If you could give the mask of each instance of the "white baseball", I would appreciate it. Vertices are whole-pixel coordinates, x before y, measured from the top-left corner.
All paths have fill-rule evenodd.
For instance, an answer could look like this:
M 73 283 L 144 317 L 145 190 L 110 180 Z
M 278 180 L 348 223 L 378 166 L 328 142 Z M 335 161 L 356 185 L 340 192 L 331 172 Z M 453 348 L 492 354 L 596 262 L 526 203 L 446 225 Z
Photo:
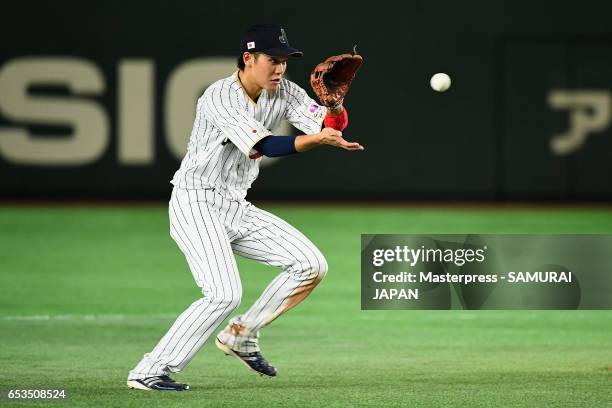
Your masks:
M 438 92 L 444 92 L 450 88 L 451 84 L 451 80 L 449 76 L 445 73 L 436 73 L 431 77 L 430 84 L 432 89 Z

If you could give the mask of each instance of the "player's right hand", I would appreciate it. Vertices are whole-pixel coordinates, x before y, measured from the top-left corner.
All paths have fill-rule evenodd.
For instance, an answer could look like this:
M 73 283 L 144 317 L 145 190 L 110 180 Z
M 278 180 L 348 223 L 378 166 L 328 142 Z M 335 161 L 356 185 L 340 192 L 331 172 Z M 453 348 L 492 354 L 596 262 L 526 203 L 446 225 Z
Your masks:
M 325 127 L 319 134 L 320 139 L 320 143 L 342 148 L 346 150 L 364 150 L 363 146 L 356 142 L 350 142 L 346 141 L 343 137 L 342 132 L 330 127 Z

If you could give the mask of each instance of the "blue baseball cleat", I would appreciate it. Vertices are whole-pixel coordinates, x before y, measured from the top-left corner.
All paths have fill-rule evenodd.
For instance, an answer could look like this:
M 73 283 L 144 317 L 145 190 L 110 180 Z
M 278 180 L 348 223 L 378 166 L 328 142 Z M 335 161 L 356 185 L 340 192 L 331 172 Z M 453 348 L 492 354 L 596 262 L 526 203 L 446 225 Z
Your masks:
M 270 365 L 263 357 L 260 352 L 240 352 L 232 349 L 227 345 L 223 343 L 218 338 L 214 341 L 216 346 L 227 355 L 233 356 L 237 358 L 250 369 L 263 376 L 275 377 L 277 374 L 276 368 Z
M 140 379 L 128 380 L 127 383 L 128 387 L 132 389 L 147 390 L 170 391 L 185 391 L 189 389 L 189 385 L 187 384 L 178 383 L 167 375 L 157 376 L 149 377 L 144 379 Z

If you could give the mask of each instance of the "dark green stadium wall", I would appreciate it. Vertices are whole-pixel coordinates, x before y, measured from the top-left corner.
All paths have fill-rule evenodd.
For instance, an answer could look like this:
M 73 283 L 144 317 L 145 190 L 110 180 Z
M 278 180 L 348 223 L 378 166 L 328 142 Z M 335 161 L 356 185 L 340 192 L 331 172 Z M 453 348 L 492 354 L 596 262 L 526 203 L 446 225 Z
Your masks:
M 179 164 L 180 146 L 176 139 L 187 138 L 195 105 L 173 80 L 189 64 L 235 59 L 241 30 L 258 21 L 275 21 L 285 26 L 291 44 L 305 52 L 304 58 L 291 60 L 287 71 L 291 79 L 310 91 L 307 79 L 311 68 L 326 56 L 348 51 L 356 44 L 365 61 L 346 101 L 351 120 L 345 136 L 363 143 L 365 152 L 354 153 L 325 148 L 278 160 L 263 169 L 249 194 L 252 199 L 445 200 L 612 200 L 612 25 L 612 3 L 603 1 L 562 2 L 492 1 L 413 1 L 360 5 L 334 2 L 335 11 L 327 13 L 330 2 L 285 2 L 267 7 L 254 2 L 75 2 L 21 2 L 4 9 L 0 36 L 0 135 L 0 196 L 5 197 L 135 197 L 168 198 L 171 178 Z M 36 155 L 14 140 L 21 138 L 36 142 L 69 140 L 75 130 L 73 121 L 38 120 L 14 98 L 15 78 L 22 78 L 27 68 L 48 79 L 24 85 L 29 101 L 43 101 L 51 111 L 50 97 L 91 108 L 99 122 L 84 123 L 94 129 L 85 143 L 47 154 L 39 143 Z M 98 86 L 83 90 L 70 89 L 65 83 L 50 80 L 54 71 L 43 64 L 47 61 L 77 61 L 85 72 L 97 73 Z M 435 72 L 447 72 L 454 81 L 450 90 L 442 95 L 431 91 L 428 78 Z M 231 67 L 193 76 L 201 88 L 218 72 L 231 73 Z M 118 102 L 131 92 L 135 97 L 137 114 Z M 135 62 L 135 75 L 122 77 L 123 67 Z M 141 72 L 151 79 L 147 92 L 140 89 Z M 38 65 L 13 65 L 19 72 L 10 74 L 11 63 L 35 61 Z M 130 131 L 142 125 L 136 133 L 152 136 L 142 143 Z M 86 111 L 78 120 L 87 121 Z M 172 91 L 181 102 L 173 102 Z

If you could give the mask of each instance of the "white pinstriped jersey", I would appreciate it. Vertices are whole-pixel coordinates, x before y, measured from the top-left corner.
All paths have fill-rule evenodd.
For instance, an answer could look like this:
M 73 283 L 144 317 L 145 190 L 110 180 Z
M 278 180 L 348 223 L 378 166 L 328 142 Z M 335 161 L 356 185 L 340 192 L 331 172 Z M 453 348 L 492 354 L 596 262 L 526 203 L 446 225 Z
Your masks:
M 261 159 L 255 155 L 254 145 L 263 138 L 272 134 L 271 130 L 278 126 L 283 117 L 306 134 L 318 133 L 327 112 L 325 107 L 318 104 L 300 87 L 291 81 L 283 79 L 275 91 L 263 90 L 255 104 L 242 88 L 237 71 L 232 75 L 213 83 L 198 100 L 194 125 L 190 138 L 186 155 L 172 180 L 174 186 L 185 189 L 201 189 L 214 188 L 228 198 L 239 200 L 244 198 L 253 181 L 257 178 Z

